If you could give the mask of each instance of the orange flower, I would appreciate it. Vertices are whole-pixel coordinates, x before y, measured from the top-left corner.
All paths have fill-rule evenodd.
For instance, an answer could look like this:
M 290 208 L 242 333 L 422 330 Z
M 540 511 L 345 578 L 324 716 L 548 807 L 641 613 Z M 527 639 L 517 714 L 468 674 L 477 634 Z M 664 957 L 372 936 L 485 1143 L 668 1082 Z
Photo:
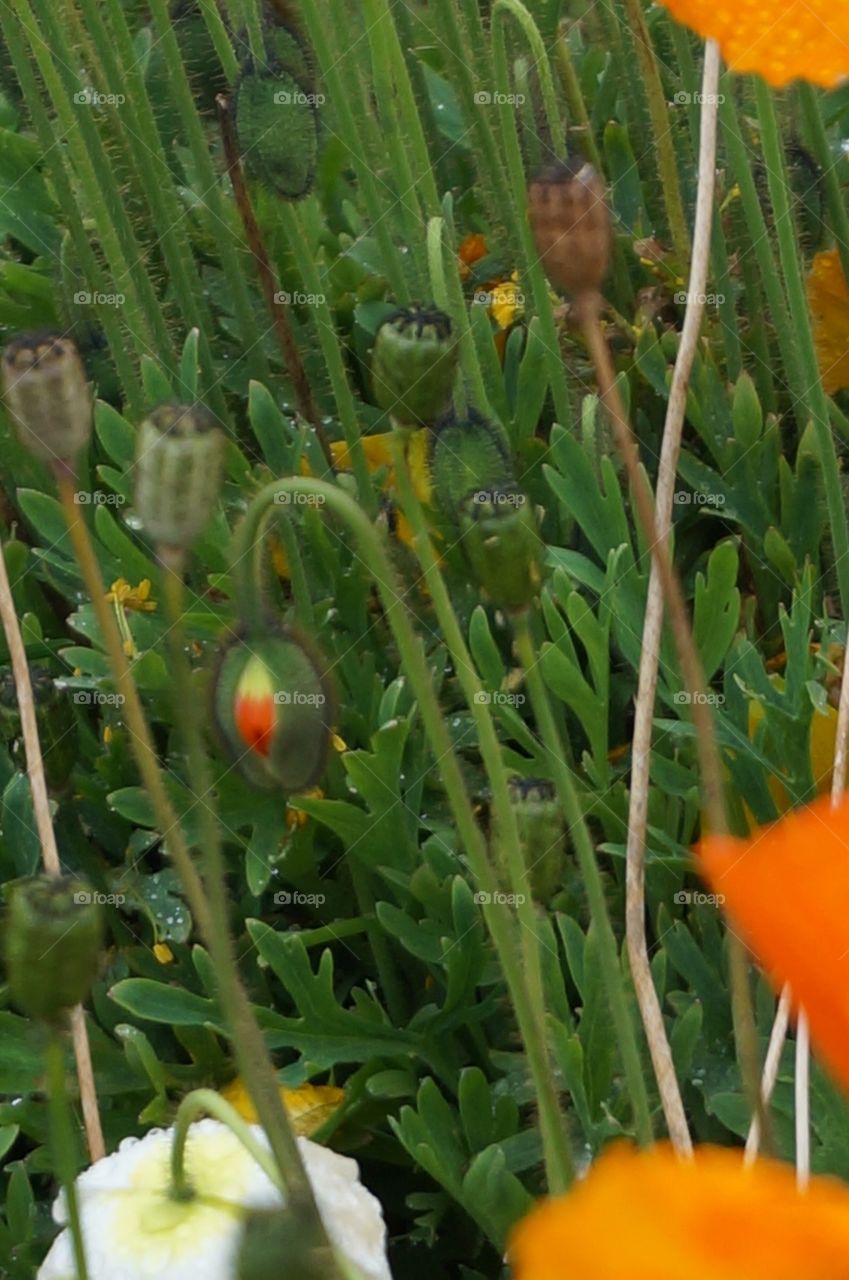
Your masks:
M 814 258 L 811 271 L 807 279 L 808 301 L 813 323 L 813 331 L 819 369 L 825 391 L 830 394 L 849 386 L 849 291 L 837 249 L 818 253 Z
M 461 277 L 465 279 L 470 273 L 470 269 L 473 264 L 486 256 L 488 249 L 486 237 L 478 232 L 465 236 L 458 249 L 458 256 Z
M 642 1152 L 619 1143 L 595 1162 L 586 1179 L 567 1195 L 541 1202 L 515 1229 L 508 1252 L 516 1280 L 692 1280 L 849 1280 L 849 1189 L 834 1179 L 813 1178 L 806 1193 L 798 1192 L 792 1168 L 766 1159 L 745 1170 L 738 1150 L 708 1146 L 698 1147 L 692 1161 L 681 1160 L 666 1143 Z
M 843 1087 L 849 1088 L 849 844 L 849 797 L 833 810 L 827 796 L 807 807 L 794 810 L 775 823 L 758 829 L 746 839 L 708 835 L 696 849 L 700 870 L 716 894 L 724 896 L 726 911 L 778 989 L 788 982 L 794 998 L 808 1014 L 812 1041 Z
M 782 86 L 799 77 L 827 88 L 834 87 L 849 71 L 849 6 L 842 0 L 736 0 L 735 4 L 714 0 L 662 0 L 678 22 L 695 29 L 701 37 L 716 39 L 731 70 L 758 72 L 773 86 Z

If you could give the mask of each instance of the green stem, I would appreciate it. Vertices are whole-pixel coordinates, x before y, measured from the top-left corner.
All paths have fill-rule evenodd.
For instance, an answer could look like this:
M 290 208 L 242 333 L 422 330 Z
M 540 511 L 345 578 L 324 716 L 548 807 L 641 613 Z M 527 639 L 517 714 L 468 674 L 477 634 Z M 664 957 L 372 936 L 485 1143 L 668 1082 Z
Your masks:
M 65 1194 L 68 1220 L 76 1272 L 75 1280 L 89 1280 L 76 1183 L 74 1128 L 65 1085 L 66 1076 L 62 1036 L 59 1030 L 51 1028 L 48 1033 L 46 1060 L 51 1142 L 55 1169 Z
M 467 792 L 460 765 L 438 702 L 422 641 L 415 633 L 404 598 L 406 593 L 389 559 L 384 540 L 357 503 L 340 488 L 316 479 L 292 477 L 272 482 L 255 497 L 235 537 L 233 565 L 243 563 L 256 539 L 265 511 L 278 494 L 296 492 L 323 496 L 326 509 L 343 520 L 354 533 L 362 560 L 372 572 L 398 648 L 404 670 L 417 700 L 434 757 L 437 761 L 457 830 L 475 882 L 486 896 L 481 908 L 504 974 L 535 1081 L 547 1079 L 545 1055 L 527 993 L 525 977 L 517 957 L 517 940 L 514 925 L 496 900 L 499 884 Z M 547 1160 L 552 1166 L 552 1189 L 570 1182 L 572 1166 L 568 1140 L 554 1137 L 555 1121 L 549 1104 L 545 1106 L 545 1122 L 541 1119 L 545 1095 L 540 1093 L 541 1123 Z
M 672 241 L 677 256 L 683 262 L 689 261 L 691 245 L 678 177 L 678 164 L 672 139 L 669 112 L 654 50 L 645 17 L 642 0 L 623 0 L 633 36 L 642 80 L 647 95 L 662 192 Z
M 532 64 L 539 78 L 543 100 L 543 104 L 550 135 L 550 147 L 555 156 L 561 156 L 564 148 L 565 136 L 557 101 L 547 49 L 534 19 L 521 0 L 495 0 L 492 15 L 493 37 L 497 27 L 503 28 L 508 18 L 512 18 L 521 30 L 530 48 Z
M 547 1172 L 552 1194 L 570 1183 L 573 1171 L 567 1161 L 568 1141 L 553 1074 L 546 1031 L 545 1004 L 536 913 L 514 809 L 510 801 L 507 774 L 486 693 L 462 633 L 433 548 L 423 509 L 414 491 L 409 472 L 405 446 L 405 433 L 396 426 L 393 431 L 393 460 L 400 507 L 410 523 L 414 537 L 414 549 L 421 564 L 437 620 L 474 721 L 492 795 L 493 810 L 513 894 L 517 900 L 521 955 L 524 963 L 530 1018 L 534 1029 L 532 1042 L 525 1045 L 536 1089 Z
M 73 170 L 63 147 L 59 146 L 47 112 L 44 107 L 32 67 L 32 60 L 27 54 L 21 38 L 21 26 L 12 16 L 8 6 L 0 4 L 0 25 L 14 64 L 15 72 L 28 106 L 61 208 L 86 282 L 93 292 L 106 296 L 111 290 L 91 245 L 72 185 Z M 115 309 L 110 306 L 98 307 L 98 320 L 102 324 L 130 413 L 137 416 L 143 412 L 144 398 L 137 371 Z
M 158 39 L 167 67 L 170 85 L 202 188 L 203 201 L 215 228 L 215 235 L 222 271 L 232 295 L 235 317 L 250 377 L 268 383 L 269 368 L 263 349 L 263 335 L 257 322 L 258 310 L 247 286 L 248 270 L 245 260 L 233 246 L 237 236 L 232 225 L 229 206 L 223 197 L 217 174 L 210 155 L 209 144 L 193 100 L 191 89 L 166 0 L 150 0 L 150 7 Z
M 543 746 L 546 750 L 553 779 L 577 855 L 587 892 L 590 911 L 600 950 L 600 960 L 632 1105 L 638 1141 L 644 1145 L 650 1144 L 653 1138 L 648 1095 L 635 1032 L 628 1004 L 615 936 L 611 924 L 601 876 L 573 777 L 564 757 L 560 738 L 547 689 L 543 680 L 530 629 L 528 610 L 513 618 L 517 655 L 524 670 L 532 707 Z
M 546 368 L 558 422 L 567 429 L 572 425 L 573 417 L 548 285 L 531 232 L 528 219 L 527 186 L 514 112 L 508 101 L 510 88 L 505 29 L 508 15 L 513 13 L 509 0 L 496 0 L 492 23 L 492 40 L 496 85 L 500 97 L 498 105 L 506 151 L 509 180 L 517 205 L 517 218 L 526 274 L 531 282 L 535 308 L 540 320 L 542 341 L 545 351 Z
M 295 1136 L 281 1100 L 275 1069 L 238 972 L 236 952 L 230 927 L 226 871 L 220 831 L 212 801 L 213 783 L 204 748 L 200 700 L 195 696 L 186 651 L 183 624 L 185 610 L 181 558 L 163 564 L 163 585 L 170 625 L 169 630 L 170 655 L 192 790 L 200 809 L 205 884 L 209 907 L 209 927 L 203 932 L 211 954 L 227 1026 L 239 1070 L 246 1083 L 284 1183 L 290 1205 L 301 1215 L 306 1234 L 318 1245 L 326 1244 L 326 1235 Z
M 838 164 L 831 151 L 822 118 L 817 91 L 809 84 L 800 80 L 797 89 L 814 156 L 824 178 L 831 230 L 835 237 L 845 280 L 849 281 L 849 213 L 846 208 L 844 194 L 838 175 Z
M 817 439 L 833 541 L 835 564 L 843 616 L 849 616 L 849 529 L 834 441 L 830 428 L 828 401 L 821 381 L 804 287 L 802 269 L 788 196 L 789 186 L 772 93 L 766 84 L 756 77 L 755 89 L 763 148 L 781 261 L 795 338 L 808 391 L 803 401 L 812 416 Z
M 190 1199 L 192 1188 L 185 1171 L 185 1148 L 191 1126 L 199 1116 L 208 1115 L 228 1127 L 275 1186 L 283 1193 L 285 1189 L 278 1170 L 269 1152 L 256 1138 L 251 1127 L 221 1095 L 213 1090 L 201 1088 L 193 1091 L 184 1097 L 179 1106 L 174 1120 L 171 1150 L 171 1195 L 178 1200 Z

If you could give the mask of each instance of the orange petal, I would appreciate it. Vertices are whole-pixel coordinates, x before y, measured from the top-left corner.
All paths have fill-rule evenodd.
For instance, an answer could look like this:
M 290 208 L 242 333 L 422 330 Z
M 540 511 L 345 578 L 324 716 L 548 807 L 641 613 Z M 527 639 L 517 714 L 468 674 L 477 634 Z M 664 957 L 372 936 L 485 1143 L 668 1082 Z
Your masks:
M 815 1177 L 804 1195 L 797 1190 L 792 1168 L 765 1159 L 744 1170 L 739 1150 L 706 1146 L 697 1148 L 692 1162 L 679 1159 L 666 1143 L 641 1152 L 625 1144 L 617 1144 L 592 1165 L 588 1177 L 565 1196 L 543 1201 L 515 1228 L 508 1252 L 515 1280 L 737 1280 L 849 1280 L 849 1188 L 835 1180 Z
M 708 835 L 696 849 L 700 870 L 716 894 L 724 897 L 724 908 L 778 989 L 789 982 L 794 1000 L 807 1011 L 813 1043 L 838 1080 L 849 1089 L 849 797 L 833 810 L 828 796 L 790 813 L 775 823 L 755 830 L 748 839 Z
M 813 259 L 811 271 L 807 279 L 807 292 L 819 369 L 825 391 L 830 394 L 849 386 L 849 292 L 837 249 L 818 253 Z
M 269 753 L 276 723 L 276 709 L 273 680 L 265 664 L 258 657 L 251 657 L 239 679 L 234 700 L 234 717 L 237 730 L 246 746 L 264 757 Z
M 703 37 L 716 39 L 730 68 L 737 71 L 755 71 L 773 85 L 780 86 L 798 78 L 826 87 L 834 87 L 849 71 L 849 6 L 842 0 L 742 0 L 661 0 L 676 19 Z

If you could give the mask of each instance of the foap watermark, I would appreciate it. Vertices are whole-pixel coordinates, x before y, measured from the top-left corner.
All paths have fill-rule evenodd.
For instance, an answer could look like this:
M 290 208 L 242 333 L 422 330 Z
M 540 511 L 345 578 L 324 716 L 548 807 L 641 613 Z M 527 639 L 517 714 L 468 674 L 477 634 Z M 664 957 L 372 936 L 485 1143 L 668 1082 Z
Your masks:
M 73 100 L 76 105 L 80 105 L 93 107 L 120 106 L 126 102 L 126 95 L 119 93 L 103 93 L 88 87 L 73 94 Z
M 705 94 L 699 91 L 692 93 L 684 91 L 679 91 L 674 95 L 673 102 L 676 105 L 706 105 L 715 106 L 724 104 L 725 100 L 725 95 L 721 94 Z
M 281 90 L 274 93 L 273 100 L 276 105 L 295 105 L 320 107 L 326 103 L 326 95 L 319 93 L 306 93 L 300 90 L 292 91 Z
M 493 705 L 522 706 L 526 701 L 526 696 L 522 693 L 518 693 L 503 691 L 488 692 L 480 689 L 474 696 L 474 703 L 481 705 Z
M 74 304 L 82 306 L 101 306 L 122 307 L 125 302 L 125 295 L 119 292 L 114 293 L 79 291 L 73 295 Z
M 673 696 L 673 703 L 680 705 L 699 705 L 720 706 L 724 705 L 726 698 L 724 694 L 708 691 L 697 691 L 693 693 L 686 691 L 678 691 Z
M 681 905 L 700 905 L 721 906 L 725 904 L 727 897 L 723 894 L 706 893 L 698 890 L 680 890 L 674 894 L 674 903 Z
M 122 495 L 114 493 L 106 493 L 99 491 L 75 491 L 74 496 L 74 502 L 78 505 L 84 505 L 123 506 L 126 502 L 126 498 Z
M 324 496 L 320 494 L 284 491 L 274 494 L 274 503 L 278 505 L 287 505 L 322 507 L 326 501 Z
M 494 490 L 478 490 L 472 496 L 472 504 L 479 505 L 514 507 L 523 507 L 526 501 L 526 496 L 523 492 Z
M 479 290 L 474 293 L 472 300 L 473 305 L 489 308 L 507 302 L 518 309 L 525 306 L 525 295 L 519 291 L 511 289 L 508 298 L 506 289 L 496 289 L 492 291 Z
M 525 894 L 517 894 L 498 891 L 491 893 L 484 891 L 479 891 L 474 894 L 474 902 L 479 905 L 492 905 L 516 907 L 524 904 L 526 900 Z
M 78 689 L 73 691 L 73 702 L 78 705 L 93 706 L 109 706 L 120 707 L 125 703 L 125 696 L 119 693 L 106 692 L 98 690 L 82 690 Z
M 324 694 L 317 692 L 309 692 L 284 690 L 275 692 L 273 696 L 274 703 L 280 705 L 307 706 L 322 706 L 327 702 Z
M 674 294 L 673 301 L 680 306 L 686 306 L 692 303 L 701 306 L 714 308 L 724 305 L 727 296 L 721 293 L 702 293 L 693 291 L 679 290 Z
M 73 894 L 74 905 L 107 905 L 122 906 L 126 901 L 126 895 L 120 894 L 106 894 L 96 891 L 80 891 Z
M 307 893 L 296 890 L 281 890 L 274 893 L 273 898 L 275 905 L 287 906 L 291 905 L 308 906 L 322 906 L 326 901 L 326 895 L 319 893 Z
M 724 507 L 727 497 L 721 493 L 683 491 L 675 491 L 673 498 L 673 502 L 678 505 L 684 505 L 705 506 L 719 508 Z
M 326 295 L 319 293 L 309 293 L 301 291 L 290 292 L 286 291 L 277 291 L 274 295 L 274 300 L 276 304 L 287 306 L 293 305 L 298 306 L 317 306 L 326 304 Z
M 520 106 L 525 104 L 526 96 L 520 93 L 506 93 L 498 91 L 492 92 L 483 89 L 474 93 L 474 104 L 479 105 L 503 105 Z

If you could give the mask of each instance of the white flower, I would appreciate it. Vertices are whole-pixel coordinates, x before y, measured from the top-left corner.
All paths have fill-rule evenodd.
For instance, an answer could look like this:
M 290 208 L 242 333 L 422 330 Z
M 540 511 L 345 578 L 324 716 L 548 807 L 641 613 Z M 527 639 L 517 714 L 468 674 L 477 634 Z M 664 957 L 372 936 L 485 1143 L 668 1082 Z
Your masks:
M 185 1169 L 196 1196 L 182 1203 L 168 1197 L 173 1130 L 153 1130 L 140 1139 L 126 1138 L 116 1152 L 83 1171 L 76 1183 L 90 1280 L 232 1280 L 245 1210 L 277 1207 L 283 1203 L 280 1193 L 227 1126 L 213 1119 L 203 1119 L 190 1127 L 185 1153 Z M 360 1182 L 357 1162 L 303 1138 L 297 1140 L 328 1235 L 338 1253 L 359 1269 L 365 1280 L 391 1280 L 385 1250 L 385 1230 L 380 1203 Z M 37 1280 L 76 1280 L 70 1233 L 66 1228 L 58 1235 L 38 1273 Z M 54 1203 L 54 1219 L 65 1227 L 67 1220 L 63 1195 Z M 252 1126 L 256 1139 L 269 1146 L 261 1128 Z

